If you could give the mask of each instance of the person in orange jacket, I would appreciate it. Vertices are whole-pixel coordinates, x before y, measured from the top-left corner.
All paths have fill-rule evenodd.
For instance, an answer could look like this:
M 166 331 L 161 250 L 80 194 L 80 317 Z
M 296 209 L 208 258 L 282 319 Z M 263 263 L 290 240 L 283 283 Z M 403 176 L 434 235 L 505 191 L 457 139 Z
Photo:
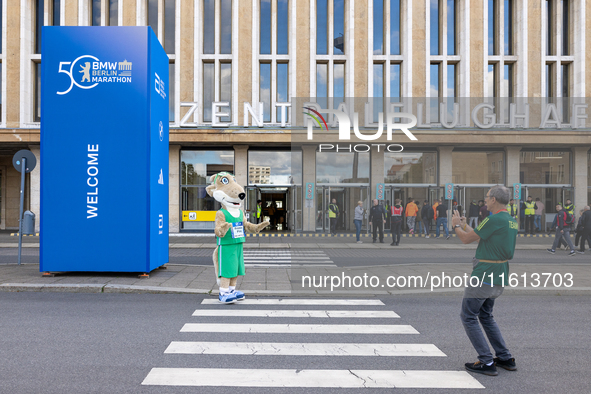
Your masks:
M 408 229 L 410 234 L 413 234 L 418 210 L 417 206 L 412 199 L 413 198 L 409 198 L 409 202 L 406 206 L 405 214 L 406 216 Z

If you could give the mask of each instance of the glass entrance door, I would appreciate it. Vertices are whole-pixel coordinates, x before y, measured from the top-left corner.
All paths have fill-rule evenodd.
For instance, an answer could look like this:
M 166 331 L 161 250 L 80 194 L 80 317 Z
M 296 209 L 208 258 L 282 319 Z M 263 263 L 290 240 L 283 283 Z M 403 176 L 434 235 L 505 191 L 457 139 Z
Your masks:
M 540 224 L 539 231 L 548 231 L 552 225 L 556 212 L 556 205 L 560 203 L 564 206 L 567 199 L 573 201 L 574 197 L 574 188 L 572 187 L 544 185 L 522 185 L 522 201 L 526 201 L 529 196 L 531 196 L 533 201 L 535 202 L 539 209 L 538 210 L 541 214 L 540 223 L 535 223 L 536 228 Z M 521 223 L 521 227 L 523 230 L 524 217 L 522 208 L 520 213 Z M 540 209 L 540 202 L 543 207 Z M 574 215 L 578 215 L 577 211 Z
M 317 209 L 316 226 L 317 231 L 329 233 L 330 230 L 329 206 L 334 198 L 339 209 L 339 215 L 337 219 L 336 228 L 336 232 L 348 232 L 355 231 L 354 220 L 354 210 L 358 203 L 358 201 L 362 201 L 364 207 L 368 212 L 371 205 L 369 198 L 369 188 L 366 186 L 316 186 L 316 205 Z M 362 231 L 367 231 L 367 218 L 364 218 L 362 225 Z

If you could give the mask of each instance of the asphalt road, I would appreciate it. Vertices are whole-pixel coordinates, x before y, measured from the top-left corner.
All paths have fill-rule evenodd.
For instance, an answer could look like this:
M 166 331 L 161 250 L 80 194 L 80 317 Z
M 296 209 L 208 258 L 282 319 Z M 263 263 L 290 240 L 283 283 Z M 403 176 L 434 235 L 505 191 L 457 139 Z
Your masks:
M 474 255 L 475 249 L 455 249 L 449 250 L 443 249 L 407 249 L 392 247 L 392 249 L 342 249 L 336 243 L 334 248 L 330 247 L 319 249 L 292 249 L 291 253 L 295 255 L 302 255 L 308 252 L 322 250 L 336 266 L 341 267 L 407 264 L 436 263 L 442 264 L 464 262 L 469 263 Z M 584 255 L 567 256 L 567 252 L 563 250 L 551 255 L 544 250 L 516 250 L 512 262 L 528 264 L 556 264 L 557 262 L 591 264 L 591 252 L 587 251 Z M 213 248 L 170 248 L 169 255 L 171 264 L 201 265 L 208 266 L 212 265 L 212 258 Z M 0 264 L 12 264 L 17 262 L 18 248 L 0 248 Z M 39 263 L 39 248 L 23 248 L 21 259 L 22 263 Z M 259 249 L 250 253 L 277 253 L 277 249 Z
M 306 334 L 281 334 L 233 333 L 231 327 L 225 332 L 179 332 L 186 323 L 259 324 L 289 324 L 310 323 L 309 318 L 223 317 L 193 317 L 194 310 L 249 310 L 270 309 L 269 305 L 200 305 L 205 296 L 37 293 L 0 293 L 0 393 L 200 393 L 233 394 L 237 392 L 257 394 L 269 393 L 356 393 L 368 391 L 363 389 L 147 386 L 141 384 L 154 367 L 209 368 L 362 370 L 419 370 L 462 371 L 464 362 L 476 361 L 476 355 L 464 332 L 459 319 L 460 298 L 455 296 L 386 296 L 377 298 L 386 304 L 378 307 L 306 306 L 306 310 L 359 310 L 376 309 L 396 312 L 401 319 L 317 319 L 319 324 L 411 325 L 420 335 Z M 499 323 L 508 346 L 517 360 L 518 372 L 500 371 L 497 377 L 474 376 L 486 388 L 477 392 L 502 393 L 588 393 L 591 358 L 591 343 L 588 332 L 591 321 L 588 311 L 589 297 L 529 296 L 500 297 L 495 306 L 495 317 Z M 412 343 L 435 344 L 446 357 L 327 356 L 164 354 L 171 341 L 338 343 Z M 476 391 L 467 389 L 399 389 L 403 393 L 450 393 Z M 371 393 L 390 393 L 392 389 L 370 389 Z M 280 306 L 282 310 L 304 309 L 300 306 Z

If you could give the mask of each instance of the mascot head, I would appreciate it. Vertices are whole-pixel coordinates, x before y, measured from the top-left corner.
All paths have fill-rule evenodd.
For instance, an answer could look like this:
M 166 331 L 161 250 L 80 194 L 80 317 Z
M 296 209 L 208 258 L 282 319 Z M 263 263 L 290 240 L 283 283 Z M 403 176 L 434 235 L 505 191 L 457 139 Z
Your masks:
M 207 194 L 223 205 L 227 209 L 237 209 L 241 208 L 244 199 L 246 195 L 244 190 L 236 181 L 234 176 L 227 172 L 221 172 L 211 176 L 210 179 L 211 185 L 206 188 Z

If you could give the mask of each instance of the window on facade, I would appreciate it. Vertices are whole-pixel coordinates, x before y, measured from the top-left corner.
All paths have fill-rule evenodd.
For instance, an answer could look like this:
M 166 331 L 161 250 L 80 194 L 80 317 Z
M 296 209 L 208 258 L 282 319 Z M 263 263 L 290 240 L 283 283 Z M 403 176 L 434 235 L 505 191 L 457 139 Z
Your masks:
M 169 63 L 169 80 L 168 85 L 169 93 L 169 121 L 174 123 L 175 117 L 175 63 Z
M 437 152 L 412 152 L 392 153 L 384 152 L 384 183 L 406 183 L 429 184 L 436 184 L 435 174 L 437 173 Z
M 259 47 L 259 102 L 263 102 L 263 123 L 282 123 L 282 107 L 276 107 L 276 103 L 285 103 L 289 101 L 289 66 L 290 62 L 289 49 L 289 0 L 259 0 L 259 21 L 260 32 Z M 286 118 L 285 123 L 289 121 L 289 108 L 284 110 Z
M 90 26 L 118 26 L 118 20 L 119 0 L 89 0 L 90 20 Z M 150 0 L 149 8 L 156 6 L 156 15 L 157 13 L 157 1 L 155 6 L 152 4 L 153 0 Z M 154 14 L 155 13 L 148 8 L 148 13 Z M 157 28 L 152 27 L 157 35 Z M 152 26 L 152 23 L 147 23 L 151 26 Z
M 526 152 L 531 154 L 525 155 L 521 154 L 520 173 L 521 177 L 520 182 L 526 184 L 571 184 L 571 152 L 565 152 L 535 151 L 537 152 Z
M 552 0 L 545 0 L 544 5 L 544 12 L 546 16 L 546 55 L 550 56 L 553 55 L 553 29 L 554 31 L 553 24 L 553 4 Z
M 401 0 L 373 0 L 373 23 L 373 68 L 371 76 L 371 87 L 370 92 L 372 108 L 372 122 L 378 122 L 379 112 L 386 113 L 390 110 L 387 106 L 392 102 L 399 102 L 402 95 L 402 67 L 403 57 L 401 53 Z M 394 110 L 399 111 L 399 107 Z
M 34 54 L 41 54 L 42 42 L 42 27 L 44 26 L 45 0 L 36 0 L 35 17 L 35 41 L 34 50 L 35 48 Z
M 249 179 L 249 184 L 273 184 L 278 185 L 301 184 L 301 169 L 302 151 L 264 151 L 248 150 Z
M 91 26 L 101 26 L 101 16 L 102 0 L 92 0 L 91 3 Z M 149 6 L 152 6 L 153 1 L 151 1 Z M 157 33 L 157 28 L 156 31 Z
M 454 151 L 452 154 L 452 178 L 454 183 L 463 184 L 504 184 L 504 151 Z
M 430 0 L 430 24 L 429 22 L 430 29 L 430 55 L 440 55 L 440 10 L 440 0 Z
M 390 14 L 390 55 L 401 55 L 401 11 L 400 0 L 390 0 L 390 7 L 391 5 Z
M 316 175 L 317 183 L 329 184 L 342 183 L 369 183 L 370 161 L 369 153 L 330 152 L 316 152 Z
M 218 112 L 225 112 L 231 115 L 217 118 L 222 122 L 232 122 L 232 38 L 233 0 L 203 0 L 203 18 L 202 22 L 203 28 L 203 52 L 202 56 L 203 80 L 203 122 L 212 122 L 213 118 L 212 109 L 212 103 L 221 101 L 226 102 L 230 105 L 219 107 Z
M 488 75 L 485 96 L 488 97 L 514 97 L 512 84 L 513 78 L 513 64 L 517 61 L 517 57 L 513 53 L 513 0 L 488 0 L 487 14 L 488 34 Z M 510 100 L 499 100 L 492 103 L 500 109 L 497 113 L 504 117 L 506 122 L 508 122 L 508 112 Z
M 316 54 L 321 55 L 329 55 L 333 54 L 337 55 L 345 53 L 345 43 L 344 39 L 345 29 L 345 20 L 344 16 L 345 4 L 345 0 L 316 0 Z
M 153 31 L 157 36 L 162 44 L 167 54 L 174 54 L 175 50 L 175 0 L 148 0 L 147 5 L 147 24 L 152 27 Z M 161 5 L 163 8 L 163 12 L 158 11 Z
M 33 122 L 40 122 L 41 118 L 41 63 L 33 63 L 34 85 L 34 107 Z
M 430 74 L 430 81 L 429 85 L 430 89 L 430 119 L 431 122 L 437 122 L 439 118 L 439 103 L 438 98 L 440 95 L 440 63 L 432 63 L 430 66 L 429 76 Z
M 384 54 L 384 14 L 384 0 L 373 0 L 373 55 L 380 55 Z

